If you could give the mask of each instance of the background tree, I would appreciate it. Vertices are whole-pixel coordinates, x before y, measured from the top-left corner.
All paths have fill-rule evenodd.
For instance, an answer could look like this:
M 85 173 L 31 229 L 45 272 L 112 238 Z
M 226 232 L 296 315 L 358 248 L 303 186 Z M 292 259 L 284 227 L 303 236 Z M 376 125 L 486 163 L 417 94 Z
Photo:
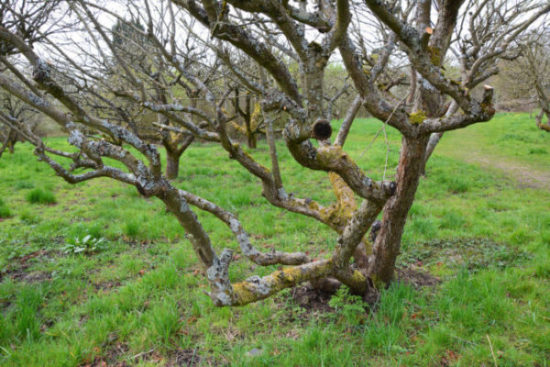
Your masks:
M 57 11 L 55 18 L 59 19 L 63 17 L 64 8 L 60 7 L 61 1 L 55 0 L 43 2 L 33 1 L 11 0 L 4 0 L 0 5 L 0 26 L 4 27 L 12 32 L 17 34 L 30 45 L 32 45 L 59 31 L 67 25 L 61 25 L 55 22 L 51 22 L 53 13 Z M 8 42 L 0 41 L 0 56 L 3 57 L 19 53 L 18 49 Z
M 188 36 L 180 43 L 176 43 L 174 34 L 176 17 L 180 15 L 168 2 L 164 2 L 165 6 L 141 9 L 134 3 L 128 3 L 126 9 L 131 18 L 130 22 L 105 8 L 102 15 L 115 21 L 115 25 L 110 28 L 98 21 L 97 7 L 92 5 L 83 9 L 70 5 L 72 10 L 84 27 L 85 37 L 89 38 L 95 47 L 87 50 L 81 49 L 81 53 L 86 55 L 89 61 L 84 68 L 73 59 L 56 46 L 52 45 L 61 60 L 65 60 L 79 69 L 80 75 L 73 79 L 72 87 L 79 91 L 80 95 L 85 97 L 82 102 L 95 111 L 114 122 L 129 129 L 147 142 L 162 145 L 166 152 L 166 177 L 172 179 L 178 176 L 180 158 L 195 138 L 192 133 L 176 128 L 170 117 L 158 113 L 144 104 L 148 101 L 155 104 L 176 103 L 186 105 L 192 110 L 201 103 L 198 97 L 198 90 L 188 84 L 179 72 L 165 59 L 174 57 L 178 59 L 184 69 L 198 71 L 211 70 L 198 77 L 205 83 L 213 82 L 215 67 L 209 68 L 199 62 L 204 56 L 205 48 L 193 42 Z M 197 120 L 193 115 L 188 113 L 181 117 L 192 121 Z M 159 27 L 152 24 L 162 19 L 164 23 Z M 97 51 L 103 46 L 107 51 Z
M 529 37 L 523 47 L 523 57 L 517 61 L 524 66 L 530 81 L 536 92 L 536 98 L 540 111 L 536 117 L 537 127 L 545 131 L 550 132 L 550 39 L 548 26 L 543 28 L 539 35 L 534 34 Z M 546 122 L 543 120 L 546 115 Z
M 27 125 L 30 130 L 34 132 L 38 126 L 38 122 L 36 120 L 36 115 L 34 110 L 24 103 L 10 94 L 0 91 L 0 120 L 9 122 L 15 120 L 19 121 Z M 12 154 L 14 153 L 15 145 L 16 143 L 25 141 L 24 137 L 20 135 L 16 129 L 0 124 L 0 158 L 6 149 Z
M 418 28 L 425 27 L 425 40 L 433 61 L 442 64 L 449 59 L 459 60 L 460 76 L 452 81 L 459 84 L 470 93 L 479 93 L 480 86 L 490 78 L 499 73 L 499 64 L 504 60 L 512 60 L 517 58 L 520 54 L 518 45 L 521 41 L 521 35 L 534 25 L 549 12 L 550 6 L 546 1 L 517 1 L 512 3 L 504 0 L 496 1 L 486 1 L 470 0 L 463 2 L 456 2 L 458 17 L 455 27 L 446 30 L 454 35 L 447 35 L 446 46 L 447 52 L 441 53 L 439 47 L 434 47 L 434 40 L 438 37 L 431 28 L 433 23 L 431 19 L 432 5 L 428 4 L 417 8 Z M 456 103 L 432 94 L 430 88 L 423 87 L 423 81 L 420 77 L 417 82 L 417 99 L 415 109 L 421 108 L 430 116 L 443 116 L 454 114 L 460 106 Z M 426 160 L 429 158 L 443 134 L 439 132 L 431 135 L 426 154 Z M 433 4 L 440 11 L 447 11 L 437 1 Z
M 55 11 L 62 15 L 63 11 L 59 7 L 61 1 L 37 2 L 32 2 L 16 0 L 5 0 L 0 5 L 0 26 L 15 33 L 31 46 L 36 43 L 61 30 L 63 26 L 49 23 Z M 33 109 L 11 95 L 2 91 L 0 95 L 0 120 L 5 122 L 17 120 L 26 124 L 31 131 L 35 130 L 37 123 L 32 117 Z M 24 141 L 23 137 L 14 129 L 0 123 L 0 158 L 6 149 L 13 154 L 16 142 Z M 11 59 L 20 51 L 10 43 L 0 40 L 0 61 Z M 11 67 L 13 60 L 5 66 L 0 62 L 0 71 L 7 74 L 20 73 L 16 68 Z

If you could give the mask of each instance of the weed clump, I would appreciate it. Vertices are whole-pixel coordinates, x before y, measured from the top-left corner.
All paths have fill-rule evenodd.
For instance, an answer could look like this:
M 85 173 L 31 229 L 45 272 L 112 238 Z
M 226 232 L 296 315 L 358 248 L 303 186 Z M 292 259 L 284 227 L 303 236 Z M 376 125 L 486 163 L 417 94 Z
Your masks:
M 7 218 L 11 217 L 11 212 L 2 199 L 0 199 L 0 218 Z
M 32 204 L 55 204 L 57 201 L 54 194 L 51 191 L 38 188 L 29 192 L 26 197 L 27 201 Z
M 83 253 L 88 255 L 102 251 L 107 249 L 107 244 L 104 238 L 99 238 L 89 234 L 81 238 L 77 236 L 71 239 L 66 242 L 66 246 L 62 248 L 63 252 L 66 254 L 78 254 Z
M 132 220 L 126 223 L 124 229 L 124 234 L 133 239 L 137 238 L 140 233 L 140 226 L 138 222 Z

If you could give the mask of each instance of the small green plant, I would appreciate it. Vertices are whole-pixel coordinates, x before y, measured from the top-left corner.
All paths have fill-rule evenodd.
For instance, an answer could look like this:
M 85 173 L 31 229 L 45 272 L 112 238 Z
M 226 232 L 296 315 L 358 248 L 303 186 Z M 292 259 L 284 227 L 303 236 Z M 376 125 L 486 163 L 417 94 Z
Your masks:
M 89 234 L 81 238 L 79 237 L 75 237 L 66 242 L 65 246 L 62 249 L 64 253 L 69 254 L 78 254 L 82 253 L 87 255 L 103 251 L 107 248 L 107 241 L 103 238 L 98 238 Z
M 55 204 L 57 201 L 54 195 L 51 191 L 47 190 L 43 190 L 39 188 L 35 189 L 34 189 L 27 194 L 26 198 L 29 203 L 34 204 Z
M 337 311 L 349 325 L 358 325 L 360 322 L 366 315 L 367 304 L 358 296 L 352 295 L 346 287 L 341 287 L 333 297 L 329 300 L 329 305 Z

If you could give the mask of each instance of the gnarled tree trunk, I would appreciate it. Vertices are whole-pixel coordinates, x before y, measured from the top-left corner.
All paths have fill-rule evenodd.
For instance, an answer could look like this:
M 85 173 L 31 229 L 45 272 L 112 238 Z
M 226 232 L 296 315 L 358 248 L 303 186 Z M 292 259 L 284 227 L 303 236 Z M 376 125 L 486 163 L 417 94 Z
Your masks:
M 377 235 L 373 248 L 374 259 L 373 267 L 369 272 L 376 283 L 381 283 L 389 284 L 394 278 L 395 266 L 395 262 L 400 250 L 401 240 L 405 225 L 408 213 L 413 203 L 419 182 L 424 166 L 424 156 L 429 138 L 428 136 L 423 136 L 416 139 L 403 138 L 403 142 L 398 166 L 396 179 L 397 187 L 395 195 L 389 199 L 384 208 L 384 212 L 382 222 L 382 226 Z

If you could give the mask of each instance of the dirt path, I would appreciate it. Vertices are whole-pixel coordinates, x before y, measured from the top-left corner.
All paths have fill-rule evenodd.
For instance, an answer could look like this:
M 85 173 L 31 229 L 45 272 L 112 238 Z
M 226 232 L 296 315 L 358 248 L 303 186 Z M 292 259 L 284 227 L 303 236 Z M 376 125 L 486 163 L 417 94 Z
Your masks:
M 521 187 L 526 187 L 546 190 L 550 191 L 550 165 L 541 166 L 492 151 L 483 147 L 477 138 L 470 139 L 465 135 L 456 135 L 454 136 L 445 137 L 436 149 L 436 153 L 458 159 L 471 164 L 475 164 L 485 169 L 499 171 L 516 180 Z M 461 146 L 461 149 L 456 149 L 455 146 Z
M 520 185 L 531 188 L 544 189 L 550 191 L 550 171 L 546 171 L 535 169 L 526 165 L 501 157 L 497 157 L 478 154 L 470 152 L 470 154 L 460 158 L 469 163 L 477 164 L 486 169 L 496 169 L 517 180 Z

